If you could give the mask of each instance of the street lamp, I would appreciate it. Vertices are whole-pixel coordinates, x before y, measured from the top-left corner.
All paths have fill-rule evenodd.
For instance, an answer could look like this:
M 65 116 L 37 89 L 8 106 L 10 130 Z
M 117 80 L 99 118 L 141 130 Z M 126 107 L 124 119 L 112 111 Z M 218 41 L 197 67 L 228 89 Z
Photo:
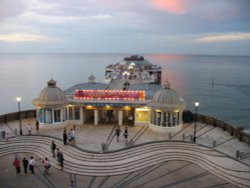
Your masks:
M 196 135 L 197 121 L 197 115 L 198 111 L 199 103 L 197 100 L 194 104 L 195 106 L 195 120 L 194 133 L 193 142 L 196 142 Z
M 21 100 L 21 97 L 17 97 L 16 100 L 18 104 L 18 109 L 19 119 L 19 123 L 20 135 L 23 135 L 22 127 L 21 118 L 21 108 L 20 104 Z

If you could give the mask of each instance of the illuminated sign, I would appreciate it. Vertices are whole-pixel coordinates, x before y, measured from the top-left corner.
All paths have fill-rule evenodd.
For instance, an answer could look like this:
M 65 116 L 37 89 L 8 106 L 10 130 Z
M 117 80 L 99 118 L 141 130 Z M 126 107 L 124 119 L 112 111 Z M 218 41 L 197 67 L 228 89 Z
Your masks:
M 87 100 L 91 99 L 104 100 L 145 100 L 145 91 L 132 91 L 114 90 L 75 90 L 74 95 L 74 99 L 82 99 Z
M 129 103 L 124 104 L 120 103 L 85 103 L 86 106 L 103 107 L 108 107 L 106 106 L 113 107 L 122 107 L 127 106 L 128 107 L 133 105 L 131 104 L 127 104 Z

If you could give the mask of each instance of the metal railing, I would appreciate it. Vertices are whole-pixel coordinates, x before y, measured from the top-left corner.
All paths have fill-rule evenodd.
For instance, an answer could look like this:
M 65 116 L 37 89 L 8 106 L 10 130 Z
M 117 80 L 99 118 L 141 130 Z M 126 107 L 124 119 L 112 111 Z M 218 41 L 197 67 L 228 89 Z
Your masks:
M 5 122 L 19 120 L 19 112 L 15 112 L 11 113 L 2 115 L 0 115 L 0 122 L 7 123 Z M 28 110 L 24 111 L 21 111 L 20 114 L 21 119 L 36 118 L 36 110 Z
M 230 135 L 235 137 L 239 139 L 239 141 L 245 142 L 246 143 L 250 145 L 250 134 L 245 132 L 244 133 L 244 128 L 243 128 L 239 126 L 231 125 L 223 121 L 219 120 L 218 119 L 203 115 L 199 114 L 197 116 L 197 121 L 202 123 L 212 125 L 212 126 L 221 128 L 224 131 L 226 131 L 230 133 Z M 193 119 L 195 119 L 195 114 L 193 114 Z

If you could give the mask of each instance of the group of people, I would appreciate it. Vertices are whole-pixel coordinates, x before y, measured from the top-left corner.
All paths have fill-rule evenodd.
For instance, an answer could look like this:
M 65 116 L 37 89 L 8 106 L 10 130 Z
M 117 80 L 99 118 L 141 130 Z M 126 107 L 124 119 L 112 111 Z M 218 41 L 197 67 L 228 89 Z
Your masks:
M 61 169 L 62 170 L 63 170 L 64 164 L 64 158 L 63 154 L 56 145 L 54 141 L 52 140 L 50 148 L 51 148 L 52 154 L 53 157 L 57 157 L 58 165 L 60 165 Z
M 75 143 L 75 132 L 73 128 L 71 128 L 69 133 L 67 134 L 66 128 L 64 128 L 63 135 L 63 141 L 64 145 L 67 145 L 68 143 L 73 144 L 71 143 Z
M 121 130 L 119 126 L 117 126 L 116 130 L 115 128 L 115 133 L 117 142 L 119 142 L 119 138 L 122 131 Z M 128 134 L 129 136 L 128 132 L 128 128 L 126 126 L 123 133 L 124 138 L 126 143 L 128 143 Z
M 58 164 L 61 168 L 61 170 L 63 170 L 64 164 L 64 158 L 63 154 L 56 145 L 54 141 L 52 140 L 50 148 L 51 148 L 52 154 L 53 157 L 57 157 Z M 25 156 L 22 161 L 22 165 L 24 170 L 25 175 L 26 174 L 28 173 L 28 168 L 30 171 L 32 175 L 33 173 L 34 175 L 35 171 L 36 162 L 33 156 L 31 156 L 28 161 Z M 21 162 L 19 158 L 17 157 L 16 156 L 14 160 L 12 163 L 16 170 L 16 174 L 19 175 L 21 174 Z M 51 166 L 49 159 L 47 157 L 41 162 L 43 162 L 44 170 L 44 174 L 49 175 L 49 170 Z
M 34 168 L 36 164 L 35 160 L 33 156 L 31 156 L 29 160 L 24 157 L 22 161 L 23 169 L 24 169 L 24 173 L 27 174 L 28 172 L 28 167 L 30 171 L 33 175 L 34 173 Z M 15 157 L 14 162 L 13 160 L 12 164 L 15 168 L 16 170 L 16 174 L 19 175 L 21 174 L 21 163 L 18 157 Z
M 32 128 L 29 122 L 27 126 L 28 135 L 31 135 L 32 131 Z M 40 121 L 36 120 L 35 126 L 37 133 L 39 130 L 39 125 L 40 127 L 39 123 L 39 122 Z

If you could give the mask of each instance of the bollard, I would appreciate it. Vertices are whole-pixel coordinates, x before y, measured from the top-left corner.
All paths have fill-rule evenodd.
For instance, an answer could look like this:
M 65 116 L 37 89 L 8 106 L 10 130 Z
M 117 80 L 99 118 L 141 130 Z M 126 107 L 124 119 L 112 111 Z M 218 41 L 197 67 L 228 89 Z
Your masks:
M 69 185 L 70 185 L 70 188 L 76 188 L 76 176 L 72 174 L 69 174 L 69 178 L 70 178 L 70 184 Z M 73 178 L 75 179 L 73 180 Z M 75 180 L 75 181 L 74 180 Z
M 107 144 L 105 143 L 101 143 L 102 152 L 105 153 L 103 152 L 107 151 Z
M 213 140 L 212 146 L 215 147 L 216 147 L 216 140 Z
M 236 153 L 236 158 L 239 159 L 240 157 L 240 150 L 237 150 Z
M 234 131 L 232 127 L 230 129 L 230 135 L 233 136 L 234 135 Z
M 75 188 L 75 184 L 73 180 L 71 180 L 70 183 L 70 188 Z
M 182 134 L 182 139 L 184 142 L 185 138 L 185 134 Z
M 73 124 L 73 129 L 75 132 L 75 124 Z
M 244 156 L 244 152 L 240 151 L 239 154 L 239 160 L 241 160 L 245 157 L 242 156 Z
M 5 139 L 6 135 L 6 132 L 4 131 L 2 131 L 1 134 L 2 139 Z

